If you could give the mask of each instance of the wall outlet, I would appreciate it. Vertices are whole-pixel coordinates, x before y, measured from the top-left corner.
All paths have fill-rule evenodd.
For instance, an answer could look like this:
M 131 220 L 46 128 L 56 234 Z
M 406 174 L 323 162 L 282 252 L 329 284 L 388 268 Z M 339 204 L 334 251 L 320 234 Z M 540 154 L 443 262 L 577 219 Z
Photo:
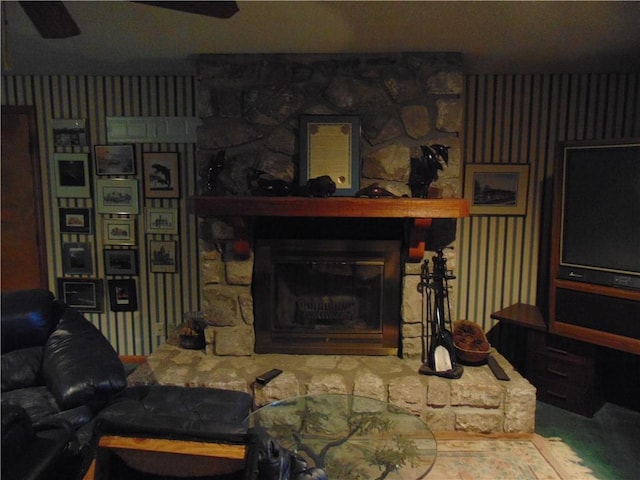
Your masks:
M 162 322 L 156 322 L 154 326 L 154 332 L 156 336 L 165 337 L 166 337 L 166 331 L 165 324 Z

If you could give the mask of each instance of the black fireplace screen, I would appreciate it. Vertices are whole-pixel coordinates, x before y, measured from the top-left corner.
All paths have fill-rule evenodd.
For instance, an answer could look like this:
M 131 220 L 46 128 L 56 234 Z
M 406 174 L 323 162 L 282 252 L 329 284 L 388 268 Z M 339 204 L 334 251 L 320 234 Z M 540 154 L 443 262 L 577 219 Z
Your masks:
M 254 311 L 256 334 L 256 352 L 261 353 L 297 353 L 396 354 L 398 348 L 400 277 L 399 267 L 400 245 L 399 241 L 281 240 L 256 241 L 254 283 Z

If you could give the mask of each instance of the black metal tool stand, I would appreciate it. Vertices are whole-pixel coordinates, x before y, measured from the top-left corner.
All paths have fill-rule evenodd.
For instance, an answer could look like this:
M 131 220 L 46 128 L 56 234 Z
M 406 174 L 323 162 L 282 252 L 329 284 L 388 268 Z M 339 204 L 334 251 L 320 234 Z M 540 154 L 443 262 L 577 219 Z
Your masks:
M 443 254 L 442 250 L 438 250 L 433 259 L 433 272 L 429 272 L 429 261 L 425 260 L 422 265 L 420 282 L 418 288 L 422 295 L 422 308 L 423 350 L 422 359 L 423 363 L 418 372 L 427 375 L 434 375 L 446 378 L 456 379 L 461 377 L 464 369 L 457 362 L 451 327 L 450 305 L 448 295 L 448 280 L 456 278 L 446 272 L 446 259 Z M 447 307 L 445 315 L 445 299 Z

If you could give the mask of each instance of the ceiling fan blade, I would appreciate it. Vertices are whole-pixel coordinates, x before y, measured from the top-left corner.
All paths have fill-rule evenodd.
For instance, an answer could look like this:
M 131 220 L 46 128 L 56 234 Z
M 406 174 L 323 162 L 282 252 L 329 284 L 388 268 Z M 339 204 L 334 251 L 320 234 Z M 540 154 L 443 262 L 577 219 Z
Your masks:
M 42 37 L 48 39 L 57 39 L 73 37 L 80 34 L 80 29 L 71 16 L 62 1 L 19 1 L 21 6 Z
M 133 2 L 180 11 L 220 18 L 229 18 L 239 11 L 239 9 L 236 1 L 137 1 Z

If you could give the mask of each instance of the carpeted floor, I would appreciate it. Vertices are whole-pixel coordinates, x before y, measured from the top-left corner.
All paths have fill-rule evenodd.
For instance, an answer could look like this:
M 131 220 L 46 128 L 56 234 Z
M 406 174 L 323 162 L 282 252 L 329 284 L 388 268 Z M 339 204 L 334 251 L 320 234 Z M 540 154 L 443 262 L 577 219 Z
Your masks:
M 477 435 L 459 432 L 444 432 L 435 434 L 438 444 L 437 460 L 426 479 L 433 480 L 567 480 L 590 480 L 596 478 L 575 453 L 560 439 L 546 439 L 536 434 L 509 434 Z

